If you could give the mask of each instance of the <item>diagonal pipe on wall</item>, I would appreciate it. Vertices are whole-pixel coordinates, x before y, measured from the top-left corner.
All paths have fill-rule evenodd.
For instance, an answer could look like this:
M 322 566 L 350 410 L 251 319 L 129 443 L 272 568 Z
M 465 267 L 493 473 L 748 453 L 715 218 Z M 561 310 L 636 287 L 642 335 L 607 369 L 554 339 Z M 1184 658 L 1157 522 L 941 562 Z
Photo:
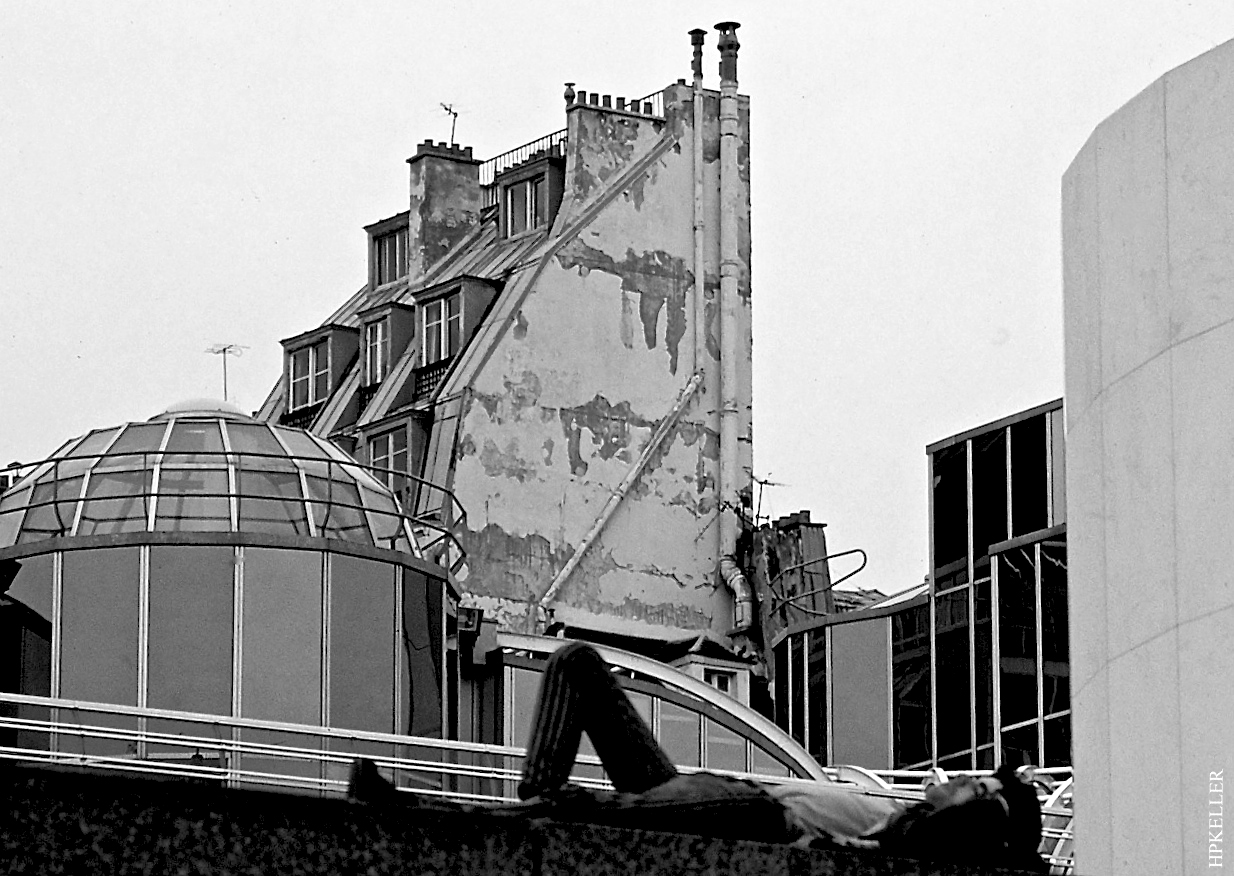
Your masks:
M 638 458 L 632 465 L 623 479 L 613 491 L 591 527 L 539 600 L 539 609 L 546 609 L 566 582 L 645 469 L 653 456 L 671 433 L 675 424 L 702 382 L 702 372 L 696 372 L 681 391 L 673 406 L 659 424 Z

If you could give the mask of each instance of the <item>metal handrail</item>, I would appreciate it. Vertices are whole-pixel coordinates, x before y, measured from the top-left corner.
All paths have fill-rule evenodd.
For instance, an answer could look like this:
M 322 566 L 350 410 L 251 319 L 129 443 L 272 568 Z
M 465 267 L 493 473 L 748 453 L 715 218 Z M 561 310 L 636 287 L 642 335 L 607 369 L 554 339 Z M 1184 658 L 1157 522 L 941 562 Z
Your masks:
M 567 138 L 567 129 L 562 129 L 541 137 L 482 162 L 479 168 L 479 181 L 481 186 L 492 186 L 497 175 L 527 160 L 537 152 L 550 152 L 553 148 L 562 146 Z
M 49 507 L 53 508 L 61 536 L 73 530 L 74 519 L 64 520 L 62 508 L 88 502 L 140 501 L 145 522 L 138 531 L 149 531 L 158 521 L 150 521 L 149 501 L 156 498 L 234 499 L 238 502 L 237 514 L 245 501 L 281 502 L 303 507 L 308 524 L 328 532 L 331 513 L 336 508 L 372 515 L 380 519 L 397 518 L 396 534 L 385 536 L 392 548 L 398 542 L 403 523 L 426 527 L 438 534 L 426 542 L 415 541 L 421 551 L 426 553 L 445 540 L 450 542 L 458 555 L 451 568 L 454 572 L 465 558 L 465 550 L 457 535 L 466 525 L 467 513 L 452 491 L 432 481 L 408 472 L 325 456 L 249 451 L 153 450 L 64 454 L 18 465 L 19 479 L 4 494 L 5 499 L 17 495 L 19 490 L 30 489 L 25 502 L 3 513 L 14 513 Z M 314 466 L 326 465 L 326 497 L 319 497 L 306 490 L 300 497 L 271 495 L 241 490 L 238 477 L 234 488 L 220 490 L 187 492 L 154 487 L 153 478 L 148 489 L 126 494 L 91 497 L 86 495 L 84 481 L 74 495 L 61 494 L 62 485 L 73 479 L 100 471 L 113 472 L 165 471 L 223 470 L 233 468 L 239 472 L 297 471 L 310 475 Z M 442 494 L 442 503 L 426 515 L 406 509 L 394 493 L 394 511 L 349 501 L 334 490 L 338 472 L 345 472 L 349 468 L 357 469 L 375 479 L 375 485 L 364 485 L 349 474 L 356 486 L 389 490 L 388 481 L 398 477 L 414 483 L 419 490 L 436 490 Z M 35 490 L 48 482 L 51 486 L 51 498 L 34 501 Z M 267 460 L 286 465 L 245 467 L 245 460 Z M 82 468 L 62 477 L 61 466 L 70 462 Z M 119 464 L 99 470 L 102 460 L 115 459 Z M 314 506 L 323 508 L 320 521 L 313 515 Z M 411 541 L 415 534 L 410 530 L 401 535 Z M 240 519 L 237 515 L 236 527 L 239 532 Z M 232 516 L 228 510 L 228 529 Z
M 0 731 L 34 734 L 47 740 L 47 748 L 0 745 L 0 760 L 78 767 L 189 779 L 211 780 L 229 786 L 260 786 L 335 796 L 345 794 L 347 783 L 340 773 L 360 755 L 346 747 L 360 743 L 367 757 L 403 791 L 439 798 L 478 803 L 513 802 L 525 748 L 265 720 L 0 692 L 0 705 L 48 710 L 48 719 L 0 714 Z M 839 780 L 837 787 L 852 792 L 910 803 L 922 800 L 924 786 L 905 783 L 937 777 L 931 770 L 871 770 L 887 787 L 871 788 Z M 1071 872 L 1073 858 L 1057 852 L 1063 842 L 1075 840 L 1070 820 L 1065 827 L 1045 826 L 1042 833 L 1055 850 L 1043 853 L 1057 872 Z M 244 730 L 294 735 L 308 742 L 297 745 L 245 739 Z M 770 783 L 808 783 L 815 780 L 716 770 L 707 771 Z M 87 753 L 86 739 L 130 744 L 127 754 Z M 80 712 L 133 719 L 129 728 L 91 722 L 66 713 Z M 200 725 L 196 734 L 149 729 L 158 720 Z M 576 774 L 571 781 L 591 789 L 612 789 L 607 778 Z M 296 774 L 277 767 L 277 761 L 317 765 L 315 775 Z M 1054 805 L 1043 807 L 1044 815 L 1072 818 L 1072 809 Z M 594 769 L 602 765 L 596 756 L 579 755 L 577 764 Z M 276 762 L 261 770 L 248 759 Z M 389 753 L 372 752 L 373 745 L 389 746 Z M 154 748 L 179 748 L 183 754 L 150 750 Z M 77 739 L 81 750 L 72 750 L 64 743 Z M 211 765 L 201 755 L 204 750 L 220 765 Z M 441 759 L 425 758 L 428 751 L 436 752 Z M 701 768 L 681 768 L 681 772 L 701 772 Z M 408 749 L 420 750 L 420 756 L 412 756 Z M 828 767 L 827 772 L 834 776 L 838 768 Z

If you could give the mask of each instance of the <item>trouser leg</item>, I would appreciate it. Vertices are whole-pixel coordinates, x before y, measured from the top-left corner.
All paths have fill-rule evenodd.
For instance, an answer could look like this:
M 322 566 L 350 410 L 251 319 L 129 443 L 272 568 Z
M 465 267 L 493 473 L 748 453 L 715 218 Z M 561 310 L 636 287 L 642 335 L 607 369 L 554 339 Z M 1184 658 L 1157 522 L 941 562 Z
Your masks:
M 676 775 L 676 770 L 598 653 L 586 643 L 571 643 L 553 654 L 546 667 L 539 692 L 519 794 L 523 799 L 561 787 L 567 780 L 578 752 L 582 732 L 586 732 L 617 791 L 637 793 L 659 785 Z

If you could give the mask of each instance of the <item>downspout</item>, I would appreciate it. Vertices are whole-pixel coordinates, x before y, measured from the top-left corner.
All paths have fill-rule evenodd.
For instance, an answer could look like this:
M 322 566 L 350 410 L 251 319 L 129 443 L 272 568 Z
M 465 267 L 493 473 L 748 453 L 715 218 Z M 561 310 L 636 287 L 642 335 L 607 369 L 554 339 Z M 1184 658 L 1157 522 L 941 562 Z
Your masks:
M 619 506 L 630 491 L 666 438 L 673 433 L 674 426 L 702 381 L 701 374 L 694 374 L 679 395 L 673 406 L 660 423 L 640 455 L 618 486 L 614 488 L 608 500 L 589 530 L 538 601 L 539 609 L 546 609 L 573 572 Z
M 737 540 L 739 527 L 738 438 L 740 415 L 738 404 L 738 290 L 741 268 L 737 230 L 737 214 L 742 192 L 737 163 L 739 132 L 737 65 L 738 42 L 735 33 L 739 23 L 723 22 L 714 26 L 720 33 L 718 44 L 721 56 L 719 120 L 720 124 L 719 173 L 720 226 L 719 231 L 720 281 L 720 352 L 719 569 L 722 580 L 734 592 L 734 633 L 746 631 L 753 623 L 753 601 L 752 590 L 737 560 Z
M 704 164 L 703 141 L 704 135 L 703 48 L 706 30 L 696 28 L 690 31 L 693 54 L 692 66 L 693 74 L 693 188 L 694 208 L 693 231 L 694 286 L 692 301 L 692 313 L 694 332 L 694 373 L 701 373 L 706 349 L 705 302 L 705 264 Z

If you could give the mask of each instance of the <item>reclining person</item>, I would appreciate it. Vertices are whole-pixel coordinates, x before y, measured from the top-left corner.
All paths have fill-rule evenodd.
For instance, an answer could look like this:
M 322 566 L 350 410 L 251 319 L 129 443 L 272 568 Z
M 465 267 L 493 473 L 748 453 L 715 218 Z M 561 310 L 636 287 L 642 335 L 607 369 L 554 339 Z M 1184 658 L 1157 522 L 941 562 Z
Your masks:
M 763 783 L 709 773 L 679 774 L 598 653 L 586 643 L 574 642 L 554 652 L 544 671 L 518 794 L 523 803 L 485 809 L 494 815 L 548 816 L 554 819 L 763 842 L 877 848 L 898 856 L 1045 871 L 1036 849 L 1041 837 L 1040 807 L 1035 792 L 1006 767 L 987 778 L 962 777 L 927 789 L 925 801 L 906 808 L 895 801 L 820 782 Z M 593 792 L 567 783 L 585 731 L 617 793 Z M 353 772 L 352 795 L 370 800 L 392 792 L 368 762 Z

